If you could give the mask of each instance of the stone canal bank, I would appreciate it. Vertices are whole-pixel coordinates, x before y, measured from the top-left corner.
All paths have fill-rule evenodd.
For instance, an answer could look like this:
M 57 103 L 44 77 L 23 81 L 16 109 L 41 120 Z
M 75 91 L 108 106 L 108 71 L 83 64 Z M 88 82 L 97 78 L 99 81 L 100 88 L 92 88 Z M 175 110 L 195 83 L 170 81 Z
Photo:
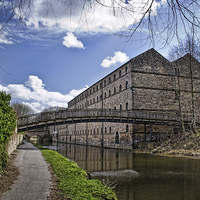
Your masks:
M 26 199 L 33 200 L 37 199 L 38 200 L 43 200 L 48 198 L 46 197 L 50 194 L 51 178 L 51 174 L 47 163 L 44 159 L 40 150 L 29 143 L 21 144 L 15 152 L 16 156 L 17 157 L 13 160 L 13 164 L 18 168 L 18 170 L 13 166 L 8 166 L 8 172 L 5 176 L 9 177 L 1 177 L 10 180 L 9 175 L 12 176 L 19 174 L 17 178 L 11 186 L 9 190 L 5 191 L 2 195 L 0 191 L 0 200 L 21 200 Z M 1 183 L 0 190 L 6 182 Z M 12 172 L 13 169 L 16 172 Z M 7 187 L 3 190 L 8 189 Z M 11 182 L 13 181 L 11 177 Z

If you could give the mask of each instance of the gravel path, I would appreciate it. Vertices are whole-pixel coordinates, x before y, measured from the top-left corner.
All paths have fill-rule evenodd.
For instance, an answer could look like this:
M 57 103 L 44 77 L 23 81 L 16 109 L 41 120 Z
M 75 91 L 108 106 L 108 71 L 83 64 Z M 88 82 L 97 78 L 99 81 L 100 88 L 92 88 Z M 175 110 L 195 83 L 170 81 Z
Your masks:
M 50 193 L 51 180 L 51 176 L 50 171 L 49 171 L 47 162 L 44 159 L 40 150 L 29 143 L 25 143 L 25 144 L 20 145 L 16 151 L 16 157 L 14 160 L 14 165 L 18 168 L 19 172 L 19 175 L 12 186 L 10 190 L 8 190 L 2 194 L 0 200 L 28 200 L 45 200 Z

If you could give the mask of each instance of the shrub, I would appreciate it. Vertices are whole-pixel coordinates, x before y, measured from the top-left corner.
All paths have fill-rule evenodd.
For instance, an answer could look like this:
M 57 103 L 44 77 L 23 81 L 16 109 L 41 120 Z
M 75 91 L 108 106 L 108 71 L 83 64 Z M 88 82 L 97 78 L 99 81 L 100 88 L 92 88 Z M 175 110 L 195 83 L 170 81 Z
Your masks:
M 10 137 L 15 129 L 16 125 L 16 115 L 11 106 L 10 105 L 11 96 L 9 93 L 8 96 L 5 92 L 1 91 L 0 94 L 0 173 L 4 172 L 3 171 L 3 168 L 7 165 L 8 157 L 5 147 L 5 145 L 9 140 Z

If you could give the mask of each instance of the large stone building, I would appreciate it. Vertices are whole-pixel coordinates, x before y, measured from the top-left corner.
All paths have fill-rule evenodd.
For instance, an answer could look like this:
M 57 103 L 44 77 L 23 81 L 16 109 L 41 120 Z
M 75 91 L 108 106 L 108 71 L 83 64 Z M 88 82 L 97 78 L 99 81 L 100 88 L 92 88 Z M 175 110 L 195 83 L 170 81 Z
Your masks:
M 199 116 L 200 96 L 200 63 L 188 54 L 173 62 L 170 62 L 156 51 L 153 48 L 132 59 L 96 83 L 80 94 L 68 103 L 68 109 L 92 109 L 131 110 L 137 112 L 167 114 L 180 115 L 182 112 L 183 117 L 192 115 Z M 117 147 L 132 147 L 135 140 L 144 140 L 144 131 L 149 134 L 152 130 L 155 137 L 173 130 L 173 127 L 167 126 L 153 126 L 138 124 L 123 123 L 101 122 L 87 122 L 85 123 L 79 123 L 68 125 L 64 125 L 54 128 L 57 132 L 54 136 L 54 140 L 58 139 L 61 142 L 67 142 L 72 143 L 93 145 L 100 146 L 98 145 Z M 148 140 L 148 134 L 147 137 L 145 135 L 145 140 Z M 191 80 L 191 72 L 193 77 Z

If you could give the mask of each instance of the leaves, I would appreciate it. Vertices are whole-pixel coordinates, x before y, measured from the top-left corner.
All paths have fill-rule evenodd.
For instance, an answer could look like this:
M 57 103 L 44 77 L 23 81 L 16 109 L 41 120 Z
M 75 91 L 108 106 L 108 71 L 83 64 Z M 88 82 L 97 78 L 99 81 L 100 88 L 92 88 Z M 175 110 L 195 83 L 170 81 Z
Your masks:
M 17 120 L 15 113 L 10 106 L 10 102 L 11 98 L 10 94 L 7 95 L 5 92 L 1 91 L 0 94 L 0 174 L 3 170 L 3 169 L 7 164 L 7 160 L 8 156 L 6 151 L 5 149 L 5 145 L 8 141 L 10 137 L 15 129 L 16 125 L 16 118 Z

